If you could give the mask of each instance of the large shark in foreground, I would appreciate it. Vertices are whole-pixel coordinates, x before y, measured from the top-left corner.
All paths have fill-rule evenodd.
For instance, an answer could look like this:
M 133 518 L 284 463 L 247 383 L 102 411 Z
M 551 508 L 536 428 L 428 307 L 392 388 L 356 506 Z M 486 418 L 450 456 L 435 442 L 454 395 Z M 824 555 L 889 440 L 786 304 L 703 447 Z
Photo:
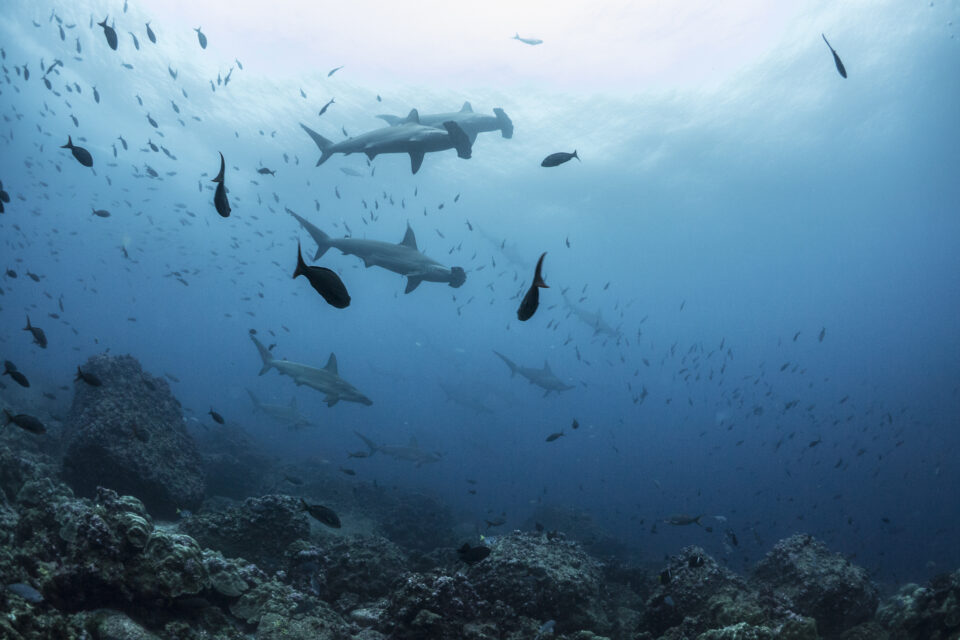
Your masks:
M 291 403 L 287 405 L 263 403 L 259 399 L 251 390 L 247 389 L 249 395 L 254 406 L 254 413 L 263 413 L 277 422 L 292 429 L 307 426 L 313 426 L 313 423 L 305 416 L 300 413 L 297 406 L 296 397 L 291 398 Z
M 378 155 L 386 153 L 405 153 L 410 155 L 412 174 L 417 173 L 427 152 L 455 149 L 460 158 L 467 159 L 471 158 L 472 140 L 455 121 L 445 121 L 439 127 L 427 126 L 420 123 L 417 111 L 414 108 L 404 120 L 396 125 L 378 129 L 335 143 L 325 138 L 302 123 L 300 125 L 310 136 L 321 150 L 321 157 L 317 163 L 317 167 L 327 161 L 331 155 L 338 153 L 348 155 L 352 153 L 364 153 L 371 161 Z
M 258 375 L 263 375 L 272 368 L 276 368 L 281 375 L 286 375 L 294 379 L 297 385 L 306 385 L 321 392 L 326 396 L 324 400 L 329 407 L 335 406 L 340 400 L 360 403 L 366 405 L 372 405 L 372 401 L 349 383 L 339 376 L 336 357 L 332 352 L 326 366 L 322 370 L 305 365 L 275 358 L 269 350 L 255 337 L 251 335 L 251 339 L 257 347 L 264 364 Z
M 501 131 L 502 137 L 507 139 L 512 138 L 514 129 L 512 122 L 503 109 L 499 108 L 493 109 L 495 116 L 491 116 L 474 112 L 469 102 L 465 102 L 459 112 L 419 115 L 420 124 L 439 128 L 446 122 L 451 121 L 460 126 L 470 139 L 471 144 L 475 143 L 477 135 L 482 132 Z M 398 116 L 384 114 L 376 116 L 392 126 L 399 126 L 405 122 L 405 118 Z
M 425 451 L 419 448 L 415 438 L 411 438 L 409 445 L 377 445 L 368 438 L 358 432 L 355 432 L 357 436 L 361 438 L 370 450 L 370 455 L 379 452 L 392 457 L 398 460 L 410 461 L 415 463 L 417 467 L 430 463 L 438 462 L 441 458 L 441 454 L 439 453 Z
M 554 375 L 546 360 L 542 369 L 519 366 L 509 359 L 498 352 L 493 352 L 507 364 L 511 371 L 511 377 L 518 373 L 532 383 L 545 389 L 544 398 L 552 391 L 558 392 L 575 388 L 571 385 L 567 385 Z
M 363 260 L 365 267 L 378 266 L 407 277 L 406 294 L 416 289 L 422 281 L 435 282 L 444 282 L 455 288 L 460 287 L 466 280 L 465 271 L 460 267 L 446 267 L 418 251 L 414 233 L 408 223 L 404 239 L 398 244 L 372 240 L 349 238 L 332 238 L 301 216 L 291 211 L 291 214 L 311 236 L 319 246 L 313 260 L 319 259 L 330 247 L 336 248 L 346 255 L 355 255 Z

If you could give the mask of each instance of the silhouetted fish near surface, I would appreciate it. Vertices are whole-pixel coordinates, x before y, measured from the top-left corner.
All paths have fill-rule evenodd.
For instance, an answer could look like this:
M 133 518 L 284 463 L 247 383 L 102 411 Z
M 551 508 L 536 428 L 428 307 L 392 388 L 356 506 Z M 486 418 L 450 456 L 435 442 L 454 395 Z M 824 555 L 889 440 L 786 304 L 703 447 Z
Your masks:
M 88 386 L 98 387 L 102 386 L 102 381 L 94 374 L 82 371 L 82 370 L 78 365 L 77 370 L 77 374 L 74 379 L 74 381 L 84 381 Z
M 6 419 L 5 426 L 12 423 L 25 430 L 35 434 L 42 434 L 47 431 L 41 421 L 34 417 L 26 414 L 20 414 L 14 415 L 4 408 L 4 412 Z
M 4 373 L 0 375 L 8 375 L 21 386 L 25 388 L 29 388 L 30 384 L 26 377 L 18 370 L 15 364 L 8 360 L 4 360 Z
M 301 506 L 302 510 L 307 512 L 314 518 L 324 524 L 332 528 L 341 528 L 341 521 L 334 511 L 322 505 L 314 505 L 308 504 L 305 500 L 301 499 Z
M 198 38 L 199 43 L 202 49 L 206 49 L 207 45 L 207 37 L 202 32 L 200 26 L 194 30 L 197 32 Z
M 543 43 L 543 40 L 534 38 L 521 38 L 517 32 L 512 39 L 514 39 L 526 44 L 531 45 L 538 45 Z
M 321 109 L 318 114 L 318 116 L 322 116 L 333 103 L 334 105 L 334 100 L 335 99 L 331 98 L 328 103 L 325 104 Z
M 305 276 L 312 286 L 324 299 L 330 305 L 340 309 L 348 307 L 351 299 L 344 284 L 336 273 L 328 268 L 306 265 L 303 259 L 299 242 L 298 244 L 297 266 L 293 274 L 294 279 L 301 275 Z
M 271 169 L 265 167 L 261 167 L 261 168 L 257 170 L 258 174 L 265 175 L 270 175 L 275 176 L 275 170 L 269 170 Z
M 115 30 L 107 24 L 108 15 L 103 22 L 97 24 L 102 27 L 108 44 L 112 50 L 117 50 L 118 46 L 118 38 Z
M 546 252 L 544 252 L 538 260 L 535 270 L 534 278 L 529 290 L 524 297 L 517 312 L 517 316 L 520 321 L 526 321 L 534 315 L 539 305 L 539 288 L 548 288 L 541 275 L 542 265 Z
M 156 44 L 157 40 L 155 34 L 151 28 L 148 21 L 145 25 L 148 38 L 152 43 Z
M 70 149 L 75 159 L 82 165 L 86 167 L 93 167 L 93 160 L 91 155 L 85 148 L 74 145 L 70 136 L 68 136 L 68 141 L 66 145 L 61 146 L 61 148 Z
M 576 150 L 572 153 L 562 152 L 558 152 L 548 155 L 541 163 L 541 167 L 555 167 L 567 162 L 574 158 L 580 160 Z
M 491 549 L 488 547 L 481 545 L 471 547 L 470 544 L 465 542 L 457 551 L 460 560 L 469 565 L 473 565 L 481 561 L 490 555 Z
M 44 349 L 47 347 L 48 343 L 47 339 L 43 330 L 37 327 L 32 326 L 30 322 L 29 316 L 27 316 L 27 326 L 22 330 L 29 331 L 32 335 L 34 343 Z
M 92 211 L 93 215 L 104 218 L 110 217 L 111 215 L 109 211 L 104 209 L 96 210 L 98 209 L 93 209 Z
M 560 432 L 552 433 L 546 438 L 546 442 L 552 442 L 565 435 L 563 431 Z
M 216 188 L 214 200 L 215 207 L 218 214 L 225 218 L 229 217 L 231 210 L 228 200 L 224 183 L 225 161 L 222 153 L 220 153 L 221 165 L 218 175 L 212 181 L 218 183 Z
M 328 77 L 330 77 L 335 73 L 344 67 L 344 65 L 342 65 L 331 69 L 328 73 Z
M 208 413 L 216 423 L 223 425 L 225 422 L 224 418 L 217 412 L 211 408 Z
M 822 37 L 824 41 L 827 45 L 831 52 L 833 56 L 838 73 L 844 78 L 847 78 L 847 73 L 843 64 L 836 52 L 830 44 L 822 32 Z

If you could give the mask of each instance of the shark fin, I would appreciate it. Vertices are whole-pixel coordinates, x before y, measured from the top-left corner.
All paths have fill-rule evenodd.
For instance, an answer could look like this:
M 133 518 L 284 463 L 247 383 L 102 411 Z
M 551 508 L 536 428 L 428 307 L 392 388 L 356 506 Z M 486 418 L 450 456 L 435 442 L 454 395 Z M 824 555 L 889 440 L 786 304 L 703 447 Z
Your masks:
M 411 164 L 411 170 L 413 174 L 416 174 L 419 170 L 424 160 L 425 152 L 421 151 L 412 151 L 409 153 Z
M 355 434 L 361 439 L 362 439 L 370 451 L 371 455 L 377 451 L 378 447 L 368 438 L 356 431 L 355 430 Z
M 518 368 L 515 363 L 498 352 L 492 351 L 499 357 L 507 364 L 511 371 L 511 378 L 516 374 Z
M 411 109 L 408 115 L 403 121 L 402 123 L 409 123 L 420 124 L 420 120 L 419 115 L 417 109 Z
M 461 113 L 472 113 L 473 111 L 472 106 L 469 101 L 465 101 L 463 105 L 460 110 Z
M 247 392 L 250 397 L 252 402 L 254 406 L 254 412 L 259 411 L 261 407 L 261 404 L 259 400 L 251 390 L 247 389 Z
M 305 125 L 301 123 L 300 125 L 313 140 L 321 151 L 321 157 L 318 161 L 316 167 L 326 162 L 332 154 L 329 150 L 333 145 L 333 143 Z
M 408 281 L 407 285 L 405 289 L 405 294 L 408 294 L 413 291 L 419 286 L 422 281 L 421 277 L 408 276 Z
M 377 156 L 377 152 L 373 150 L 367 150 L 363 152 L 368 158 L 369 160 L 373 160 Z
M 264 345 L 252 335 L 250 337 L 256 346 L 262 359 L 263 365 L 258 375 L 262 375 L 269 371 L 274 365 L 274 357 Z
M 324 370 L 330 373 L 338 374 L 338 367 L 337 360 L 335 355 L 332 351 Z
M 510 119 L 502 108 L 495 108 L 494 110 L 503 138 L 512 138 L 514 130 L 514 127 L 511 119 Z
M 418 250 L 417 244 L 414 232 L 408 223 L 406 231 L 403 240 L 399 243 L 401 245 L 414 250 Z
M 376 117 L 383 120 L 390 126 L 396 126 L 402 123 L 403 119 L 397 116 L 391 115 L 384 114 L 378 115 Z
M 341 398 L 337 395 L 328 395 L 324 400 L 328 407 L 332 407 L 338 403 Z
M 447 131 L 453 146 L 456 149 L 458 157 L 465 159 L 470 159 L 472 152 L 472 143 L 467 135 L 461 127 L 455 121 L 447 121 L 442 124 Z

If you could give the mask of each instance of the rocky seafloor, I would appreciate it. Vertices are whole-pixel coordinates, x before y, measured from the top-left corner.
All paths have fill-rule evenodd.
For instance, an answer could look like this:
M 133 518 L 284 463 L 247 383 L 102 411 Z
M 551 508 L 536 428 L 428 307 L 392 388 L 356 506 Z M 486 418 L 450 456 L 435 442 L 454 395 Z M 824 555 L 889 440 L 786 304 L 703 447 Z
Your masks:
M 928 585 L 905 584 L 896 594 L 882 599 L 867 573 L 811 536 L 800 534 L 779 541 L 747 575 L 736 575 L 697 546 L 682 548 L 659 567 L 637 567 L 593 555 L 565 533 L 514 532 L 495 538 L 488 557 L 468 566 L 455 551 L 464 542 L 447 507 L 425 496 L 386 491 L 364 483 L 349 485 L 306 466 L 296 469 L 262 455 L 240 432 L 212 432 L 200 446 L 184 427 L 179 405 L 164 381 L 143 371 L 134 358 L 96 356 L 83 366 L 104 382 L 99 388 L 78 383 L 69 412 L 60 420 L 39 414 L 49 431 L 39 436 L 8 425 L 0 438 L 0 638 L 120 640 L 152 639 L 461 639 L 604 638 L 627 639 L 960 639 L 960 571 L 934 578 Z M 344 517 L 343 529 L 324 528 L 301 509 L 301 498 L 330 506 Z

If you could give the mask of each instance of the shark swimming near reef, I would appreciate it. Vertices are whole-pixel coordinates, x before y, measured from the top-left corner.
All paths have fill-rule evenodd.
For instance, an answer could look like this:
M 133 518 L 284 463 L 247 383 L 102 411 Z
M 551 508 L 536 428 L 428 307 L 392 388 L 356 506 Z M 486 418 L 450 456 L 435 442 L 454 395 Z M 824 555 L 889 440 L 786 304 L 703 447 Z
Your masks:
M 474 112 L 469 102 L 465 102 L 459 112 L 418 115 L 420 124 L 440 128 L 444 122 L 452 121 L 461 127 L 470 139 L 471 144 L 475 143 L 477 135 L 482 132 L 501 131 L 502 137 L 507 139 L 512 138 L 514 129 L 513 123 L 502 108 L 493 108 L 494 116 Z M 383 114 L 375 116 L 394 126 L 399 126 L 407 120 L 399 116 Z
M 367 446 L 371 456 L 375 453 L 379 452 L 399 460 L 415 462 L 416 468 L 429 463 L 439 462 L 441 458 L 441 454 L 433 452 L 429 452 L 425 451 L 418 446 L 415 438 L 411 438 L 409 445 L 377 445 L 371 440 L 358 432 L 355 432 L 357 436 L 361 438 Z
M 247 389 L 247 392 L 250 397 L 253 404 L 255 413 L 263 413 L 278 423 L 294 429 L 307 426 L 315 426 L 307 417 L 300 413 L 297 406 L 296 397 L 292 398 L 290 404 L 285 405 L 281 404 L 262 403 L 259 399 L 251 390 Z
M 329 407 L 335 406 L 340 400 L 360 403 L 368 406 L 373 404 L 371 400 L 344 379 L 339 376 L 336 356 L 332 352 L 325 367 L 320 369 L 306 365 L 275 358 L 269 350 L 255 337 L 251 335 L 251 339 L 257 347 L 264 364 L 258 375 L 263 375 L 272 368 L 276 368 L 281 375 L 286 375 L 292 378 L 297 385 L 306 385 L 321 392 L 326 396 L 324 400 Z
M 545 389 L 544 398 L 552 391 L 559 392 L 575 388 L 571 385 L 568 385 L 562 382 L 551 370 L 546 360 L 542 369 L 519 366 L 505 356 L 494 350 L 493 352 L 507 364 L 511 371 L 511 377 L 518 373 L 525 378 L 531 383 Z
M 470 159 L 472 151 L 472 141 L 465 131 L 455 121 L 445 121 L 438 127 L 424 125 L 420 123 L 418 112 L 415 108 L 408 116 L 396 125 L 385 127 L 361 134 L 336 143 L 333 142 L 301 123 L 301 127 L 306 131 L 321 150 L 321 156 L 316 166 L 323 164 L 334 154 L 341 153 L 348 155 L 352 153 L 364 153 L 371 161 L 378 155 L 388 153 L 404 153 L 410 156 L 412 173 L 416 174 L 420 168 L 426 153 L 455 149 L 459 158 Z
M 355 255 L 363 260 L 365 267 L 378 266 L 409 278 L 404 293 L 409 293 L 416 289 L 422 281 L 443 282 L 456 289 L 466 281 L 466 272 L 460 267 L 446 267 L 423 254 L 418 249 L 414 232 L 408 223 L 404 239 L 398 244 L 373 240 L 349 238 L 332 238 L 301 216 L 291 211 L 290 213 L 312 237 L 319 246 L 313 260 L 319 259 L 331 247 L 339 250 L 346 255 Z

